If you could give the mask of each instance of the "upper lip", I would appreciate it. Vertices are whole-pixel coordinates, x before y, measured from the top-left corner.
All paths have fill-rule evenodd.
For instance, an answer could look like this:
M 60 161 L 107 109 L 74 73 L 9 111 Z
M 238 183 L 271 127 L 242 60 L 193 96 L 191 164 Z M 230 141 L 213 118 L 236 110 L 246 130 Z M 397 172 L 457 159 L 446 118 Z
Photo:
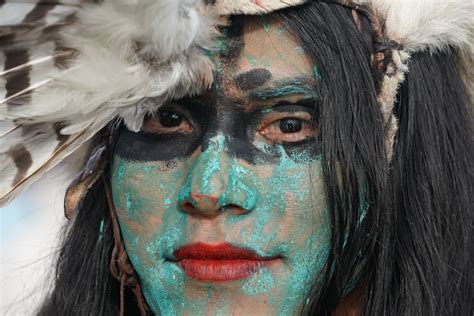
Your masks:
M 176 261 L 179 261 L 187 259 L 200 260 L 245 260 L 262 261 L 275 259 L 278 257 L 264 257 L 257 255 L 254 251 L 244 248 L 237 247 L 229 243 L 209 244 L 199 242 L 182 246 L 175 251 L 173 255 Z

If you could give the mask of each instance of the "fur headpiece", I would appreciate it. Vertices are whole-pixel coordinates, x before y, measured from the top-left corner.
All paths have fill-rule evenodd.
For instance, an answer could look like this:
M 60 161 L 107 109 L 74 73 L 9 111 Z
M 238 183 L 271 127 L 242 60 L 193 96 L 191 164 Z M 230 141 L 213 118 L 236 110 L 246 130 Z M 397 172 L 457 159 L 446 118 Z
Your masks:
M 213 64 L 204 51 L 212 48 L 221 16 L 233 14 L 261 14 L 291 6 L 304 4 L 304 0 L 106 0 L 97 3 L 91 0 L 21 1 L 9 0 L 0 4 L 0 206 L 8 202 L 27 187 L 70 155 L 83 155 L 83 149 L 94 135 L 116 117 L 121 117 L 130 130 L 138 131 L 146 114 L 154 111 L 168 100 L 198 93 L 211 85 L 213 78 Z M 397 89 L 408 69 L 407 64 L 411 53 L 425 50 L 433 52 L 452 46 L 470 51 L 469 45 L 472 41 L 474 2 L 461 0 L 430 0 L 420 1 L 396 0 L 325 0 L 365 11 L 373 23 L 374 37 L 379 44 L 395 43 L 395 45 L 380 45 L 374 49 L 374 67 L 380 67 L 384 74 L 381 80 L 378 99 L 387 127 L 386 143 L 389 157 L 397 125 L 392 110 Z

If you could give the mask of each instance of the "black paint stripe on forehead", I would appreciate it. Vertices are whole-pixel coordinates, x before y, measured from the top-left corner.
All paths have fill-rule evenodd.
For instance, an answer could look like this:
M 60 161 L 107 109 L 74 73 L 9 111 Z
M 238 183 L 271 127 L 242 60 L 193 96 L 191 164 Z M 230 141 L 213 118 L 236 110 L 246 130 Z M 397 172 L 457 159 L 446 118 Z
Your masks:
M 266 69 L 262 68 L 257 68 L 259 69 L 254 69 L 246 72 L 237 76 L 235 83 L 238 88 L 243 91 L 247 91 L 263 85 L 269 81 L 272 77 L 271 72 Z

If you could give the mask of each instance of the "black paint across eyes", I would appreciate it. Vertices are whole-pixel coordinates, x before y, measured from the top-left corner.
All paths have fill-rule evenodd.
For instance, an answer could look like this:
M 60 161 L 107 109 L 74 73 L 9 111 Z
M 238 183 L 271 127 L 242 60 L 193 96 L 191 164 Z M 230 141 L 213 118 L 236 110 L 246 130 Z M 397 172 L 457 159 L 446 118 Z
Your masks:
M 158 111 L 156 119 L 159 119 L 161 124 L 176 124 L 177 120 L 181 120 L 185 117 L 189 120 L 193 128 L 191 133 L 182 133 L 154 134 L 142 132 L 133 132 L 127 129 L 125 125 L 122 125 L 117 137 L 115 153 L 126 160 L 142 162 L 149 161 L 165 161 L 189 156 L 202 144 L 204 131 L 209 129 L 207 120 L 202 119 L 216 117 L 215 109 L 211 107 L 204 107 L 197 104 L 191 104 L 187 107 L 177 103 L 164 106 Z M 189 100 L 188 103 L 194 103 Z
M 190 156 L 199 145 L 199 139 L 196 135 L 176 134 L 170 134 L 154 135 L 141 132 L 136 133 L 128 130 L 125 126 L 122 126 L 118 136 L 117 142 L 115 148 L 115 153 L 126 160 L 142 162 L 151 161 L 165 161 L 177 158 Z
M 142 132 L 131 132 L 124 125 L 119 132 L 115 149 L 117 155 L 127 160 L 143 162 L 148 161 L 165 161 L 187 157 L 200 147 L 202 152 L 208 148 L 211 139 L 219 133 L 225 134 L 227 150 L 231 156 L 243 159 L 253 164 L 260 163 L 277 163 L 280 157 L 280 153 L 276 146 L 267 146 L 268 150 L 264 152 L 254 146 L 255 136 L 261 126 L 265 114 L 261 111 L 251 112 L 245 112 L 243 108 L 235 105 L 227 105 L 222 103 L 216 106 L 190 100 L 183 100 L 176 104 L 163 107 L 157 114 L 157 119 L 165 118 L 166 123 L 175 124 L 186 112 L 186 119 L 192 124 L 192 132 L 188 133 L 175 132 L 166 134 L 149 134 Z M 296 143 L 283 143 L 282 145 L 287 155 L 296 159 L 305 152 L 307 157 L 316 157 L 320 152 L 319 142 L 313 136 Z M 277 105 L 272 109 L 276 111 L 292 112 L 305 111 L 311 114 L 317 112 L 314 108 L 315 101 L 302 100 L 301 104 L 308 102 L 313 106 L 295 104 Z M 289 119 L 283 125 L 282 131 L 295 132 L 300 121 Z M 314 117 L 315 121 L 320 118 Z

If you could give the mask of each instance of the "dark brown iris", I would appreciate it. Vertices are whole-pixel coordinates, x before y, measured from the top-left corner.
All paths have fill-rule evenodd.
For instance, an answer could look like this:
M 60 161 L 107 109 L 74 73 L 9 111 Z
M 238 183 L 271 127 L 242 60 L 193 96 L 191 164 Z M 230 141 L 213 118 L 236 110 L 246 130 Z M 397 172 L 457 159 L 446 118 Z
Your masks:
M 159 112 L 159 116 L 160 124 L 164 127 L 176 127 L 180 125 L 182 123 L 183 119 L 180 115 L 174 112 L 168 111 L 161 111 Z
M 296 133 L 301 131 L 303 126 L 303 122 L 301 120 L 295 119 L 281 119 L 279 125 L 281 132 L 286 133 Z

